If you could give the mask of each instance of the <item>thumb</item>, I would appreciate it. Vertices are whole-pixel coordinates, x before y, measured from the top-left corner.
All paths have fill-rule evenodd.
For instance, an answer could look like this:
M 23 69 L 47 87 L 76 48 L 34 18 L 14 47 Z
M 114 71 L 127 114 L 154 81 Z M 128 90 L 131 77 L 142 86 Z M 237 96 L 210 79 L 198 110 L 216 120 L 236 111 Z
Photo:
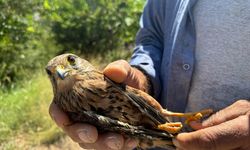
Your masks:
M 127 61 L 123 60 L 119 60 L 111 63 L 105 68 L 103 72 L 104 74 L 105 75 L 112 80 L 118 83 L 123 83 L 125 84 L 141 90 L 146 91 L 148 85 L 146 76 L 140 71 L 138 69 L 131 67 L 129 63 Z
M 124 83 L 124 82 L 127 78 L 131 72 L 131 67 L 128 63 L 127 61 L 123 60 L 117 60 L 119 61 L 115 61 L 106 66 L 106 67 L 103 72 L 107 77 L 114 81 L 118 83 Z

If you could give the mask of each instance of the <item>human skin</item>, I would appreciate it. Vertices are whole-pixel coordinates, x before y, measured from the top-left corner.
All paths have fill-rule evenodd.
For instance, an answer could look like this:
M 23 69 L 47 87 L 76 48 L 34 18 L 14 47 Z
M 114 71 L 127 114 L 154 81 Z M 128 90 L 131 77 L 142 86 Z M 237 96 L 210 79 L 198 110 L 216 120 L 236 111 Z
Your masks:
M 239 100 L 222 110 L 216 113 L 202 123 L 198 123 L 194 122 L 191 124 L 193 128 L 197 130 L 193 132 L 188 133 L 184 133 L 178 134 L 174 140 L 174 143 L 178 150 L 250 150 L 250 101 L 246 100 Z
M 71 137 L 72 140 L 78 143 L 83 148 L 89 149 L 106 150 L 127 150 L 135 148 L 137 145 L 137 141 L 132 139 L 124 138 L 122 135 L 115 133 L 98 134 L 97 129 L 93 126 L 89 124 L 81 123 L 72 123 L 66 114 L 61 110 L 60 110 L 56 104 L 52 102 L 49 109 L 49 112 L 52 118 L 59 127 L 63 129 L 66 134 Z M 148 86 L 147 80 L 144 74 L 140 71 L 135 68 L 131 67 L 126 61 L 122 60 L 118 60 L 109 64 L 104 70 L 103 73 L 112 80 L 119 83 L 123 83 L 133 87 L 147 92 L 147 84 Z
M 234 149 L 245 150 L 250 150 L 250 102 L 246 100 L 238 100 L 233 104 L 222 110 L 216 113 L 209 118 L 205 121 L 201 123 L 193 122 L 190 124 L 196 131 L 188 133 L 184 133 L 178 134 L 174 140 L 174 143 L 178 150 L 230 150 Z M 67 134 L 76 142 L 83 148 L 93 148 L 99 150 L 105 150 L 112 149 L 116 150 L 121 149 L 126 150 L 133 149 L 137 144 L 136 140 L 130 139 L 125 139 L 122 135 L 114 133 L 98 134 L 97 130 L 94 126 L 87 124 L 72 124 L 69 119 L 67 115 L 63 112 L 53 103 L 51 103 L 49 111 L 51 116 L 58 126 L 62 128 L 66 134 Z M 131 67 L 127 62 L 123 60 L 119 60 L 112 63 L 107 66 L 104 70 L 104 74 L 113 80 L 117 82 L 126 84 L 142 90 L 147 91 L 146 85 L 148 84 L 146 78 L 143 73 L 136 69 Z

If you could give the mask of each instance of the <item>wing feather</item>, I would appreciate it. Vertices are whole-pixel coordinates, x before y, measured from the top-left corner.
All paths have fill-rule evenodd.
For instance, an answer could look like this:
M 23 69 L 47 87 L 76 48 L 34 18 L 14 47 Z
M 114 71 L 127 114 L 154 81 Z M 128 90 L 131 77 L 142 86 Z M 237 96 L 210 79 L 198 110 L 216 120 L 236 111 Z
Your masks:
M 100 75 L 98 78 L 102 78 L 111 85 L 112 85 L 112 87 L 116 89 L 122 94 L 127 97 L 127 99 L 131 101 L 144 115 L 148 117 L 153 121 L 155 125 L 162 124 L 168 122 L 170 122 L 160 113 L 161 112 L 151 105 L 153 105 L 154 104 L 149 104 L 149 100 L 146 100 L 142 97 L 144 96 L 139 96 L 140 94 L 137 89 L 137 91 L 138 93 L 135 92 L 135 88 L 134 90 L 126 90 L 126 86 L 123 84 L 118 84 L 106 77 L 99 71 L 92 70 L 92 71 L 88 73 L 96 73 Z M 87 82 L 89 82 L 85 80 L 85 84 Z M 91 77 L 91 75 L 88 76 Z M 85 73 L 87 73 L 86 71 Z M 96 88 L 98 88 L 97 86 Z
M 120 90 L 120 92 L 126 96 L 130 101 L 140 109 L 140 111 L 150 118 L 156 124 L 162 124 L 168 122 L 169 122 L 166 118 L 165 119 L 161 113 L 160 115 L 160 112 L 146 102 L 146 100 L 139 96 L 131 92 L 127 91 L 123 87 L 116 83 L 106 77 L 105 76 L 105 80 L 111 84 L 114 87 Z

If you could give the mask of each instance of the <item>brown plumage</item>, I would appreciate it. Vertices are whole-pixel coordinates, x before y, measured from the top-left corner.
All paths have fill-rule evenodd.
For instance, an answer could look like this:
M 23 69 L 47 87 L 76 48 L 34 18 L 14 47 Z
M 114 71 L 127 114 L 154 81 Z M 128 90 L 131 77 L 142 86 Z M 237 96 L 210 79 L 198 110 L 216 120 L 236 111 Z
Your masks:
M 190 113 L 186 114 L 170 112 L 162 108 L 160 104 L 152 97 L 146 93 L 134 88 L 120 84 L 115 83 L 107 78 L 87 61 L 73 54 L 63 54 L 52 59 L 47 65 L 46 70 L 50 78 L 53 87 L 54 95 L 53 101 L 64 111 L 68 114 L 73 122 L 86 122 L 95 125 L 100 132 L 112 131 L 113 132 L 118 132 L 127 136 L 138 139 L 140 144 L 138 145 L 142 148 L 157 147 L 173 147 L 171 139 L 175 133 L 179 132 L 182 126 L 181 123 L 171 123 L 167 117 L 174 116 L 186 117 L 188 121 L 193 120 L 200 119 L 203 114 L 211 113 L 211 110 L 205 110 L 200 113 Z

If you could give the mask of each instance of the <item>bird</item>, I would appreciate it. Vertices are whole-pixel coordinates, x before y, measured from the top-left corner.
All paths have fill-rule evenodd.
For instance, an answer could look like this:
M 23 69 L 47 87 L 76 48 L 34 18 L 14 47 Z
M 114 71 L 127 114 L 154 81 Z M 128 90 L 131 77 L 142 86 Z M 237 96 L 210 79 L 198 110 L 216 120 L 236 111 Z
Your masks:
M 140 90 L 133 87 L 112 81 L 88 61 L 76 55 L 69 53 L 59 55 L 51 59 L 45 68 L 52 85 L 54 97 L 52 101 L 69 116 L 72 122 L 80 122 L 89 123 L 96 126 L 99 132 L 116 132 L 128 137 L 133 138 L 139 141 L 138 148 L 145 149 L 156 147 L 175 149 L 171 139 L 182 130 L 184 124 L 181 122 L 171 122 L 171 117 L 182 117 L 186 119 L 184 122 L 188 124 L 191 121 L 200 120 L 203 116 L 210 115 L 213 111 L 210 109 L 205 109 L 198 112 L 184 113 L 172 112 L 165 109 L 150 95 Z

